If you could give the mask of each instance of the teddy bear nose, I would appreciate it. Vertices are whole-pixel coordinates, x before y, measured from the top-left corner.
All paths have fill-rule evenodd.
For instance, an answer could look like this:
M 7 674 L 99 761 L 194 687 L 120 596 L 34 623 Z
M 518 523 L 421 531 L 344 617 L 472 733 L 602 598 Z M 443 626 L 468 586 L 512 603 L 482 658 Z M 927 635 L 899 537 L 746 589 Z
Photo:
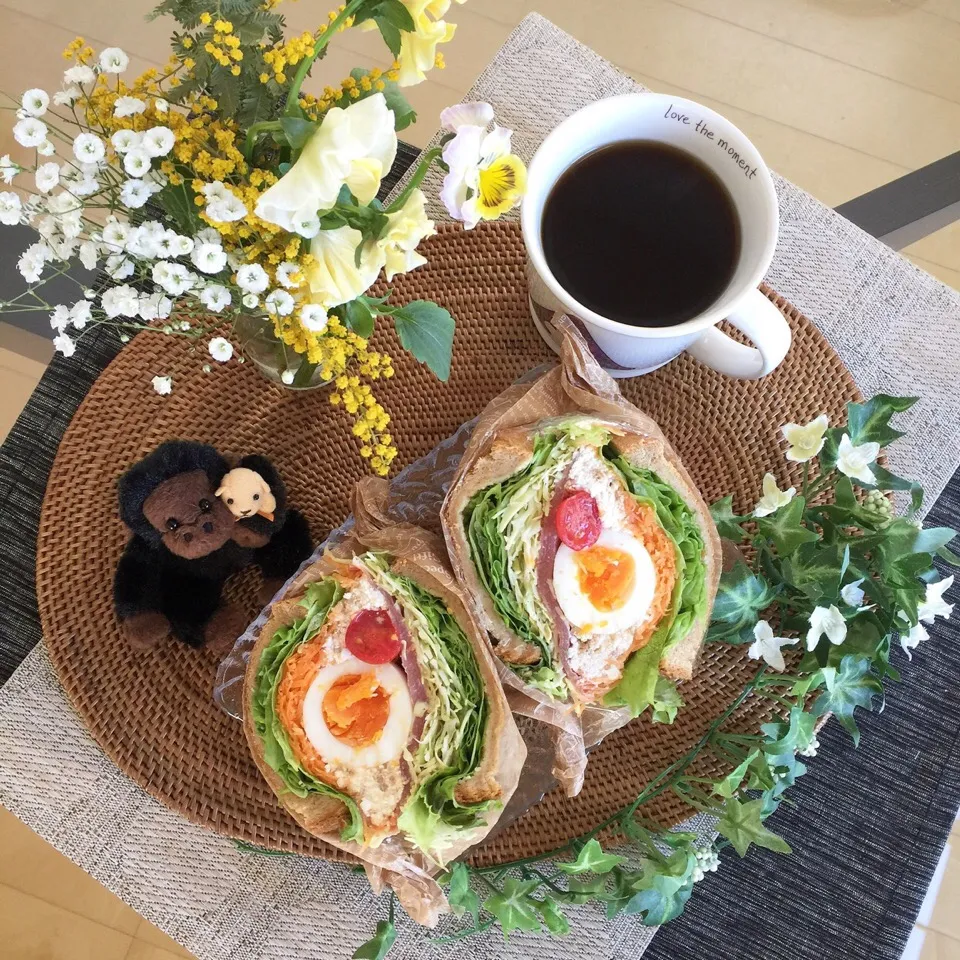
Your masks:
M 193 534 L 188 532 L 183 534 L 183 538 L 184 542 L 189 543 L 193 538 Z
M 203 529 L 205 533 L 209 534 L 214 531 L 214 524 L 208 520 L 207 522 L 203 523 Z

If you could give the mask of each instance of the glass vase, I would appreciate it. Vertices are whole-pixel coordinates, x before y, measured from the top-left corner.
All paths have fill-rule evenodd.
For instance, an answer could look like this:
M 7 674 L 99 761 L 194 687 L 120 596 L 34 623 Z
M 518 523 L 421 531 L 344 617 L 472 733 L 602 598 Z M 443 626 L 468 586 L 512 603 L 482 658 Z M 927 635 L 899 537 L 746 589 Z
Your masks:
M 330 381 L 323 378 L 318 365 L 308 362 L 305 355 L 298 353 L 276 336 L 272 319 L 266 316 L 253 314 L 244 314 L 235 322 L 234 333 L 237 343 L 245 358 L 254 365 L 263 376 L 271 382 L 290 390 L 310 390 L 328 385 Z

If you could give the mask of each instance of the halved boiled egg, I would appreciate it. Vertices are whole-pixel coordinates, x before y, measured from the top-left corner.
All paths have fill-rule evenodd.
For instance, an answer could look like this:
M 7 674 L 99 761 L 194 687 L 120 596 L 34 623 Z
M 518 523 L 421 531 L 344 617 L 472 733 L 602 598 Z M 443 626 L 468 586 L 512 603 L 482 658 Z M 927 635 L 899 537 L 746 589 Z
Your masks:
M 303 701 L 302 722 L 304 733 L 317 753 L 326 760 L 364 767 L 380 765 L 399 758 L 407 745 L 413 724 L 413 709 L 407 682 L 401 670 L 391 663 L 369 664 L 351 656 L 341 662 L 320 668 L 310 684 Z
M 656 589 L 657 575 L 654 564 L 642 541 L 625 529 L 605 528 L 592 546 L 576 551 L 563 543 L 559 545 L 554 562 L 553 583 L 558 603 L 564 615 L 575 628 L 586 629 L 593 633 L 613 633 L 640 624 L 647 618 Z

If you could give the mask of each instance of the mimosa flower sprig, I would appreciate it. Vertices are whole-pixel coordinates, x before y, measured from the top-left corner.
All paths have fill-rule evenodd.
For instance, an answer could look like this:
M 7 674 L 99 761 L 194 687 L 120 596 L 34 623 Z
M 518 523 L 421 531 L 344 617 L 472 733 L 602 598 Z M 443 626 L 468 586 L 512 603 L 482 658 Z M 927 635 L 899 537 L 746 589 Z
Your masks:
M 330 401 L 353 418 L 352 432 L 375 473 L 386 474 L 397 453 L 389 430 L 390 416 L 374 397 L 372 383 L 394 375 L 391 358 L 368 346 L 377 316 L 390 317 L 402 345 L 444 380 L 449 374 L 455 320 L 444 308 L 424 300 L 401 305 L 366 295 L 381 273 L 388 279 L 426 263 L 417 245 L 435 232 L 420 185 L 431 163 L 443 163 L 439 151 L 429 151 L 401 194 L 385 209 L 375 197 L 398 152 L 396 132 L 416 119 L 400 88 L 424 80 L 430 67 L 444 65 L 437 46 L 452 39 L 455 27 L 444 20 L 450 0 L 352 0 L 331 11 L 315 32 L 286 38 L 278 0 L 166 0 L 153 13 L 178 20 L 168 65 L 125 82 L 129 58 L 119 47 L 96 52 L 79 38 L 67 47 L 63 88 L 52 95 L 34 87 L 15 101 L 15 139 L 32 156 L 0 159 L 0 178 L 17 190 L 0 191 L 0 223 L 33 225 L 40 236 L 17 261 L 29 289 L 0 306 L 0 312 L 48 310 L 57 349 L 70 356 L 86 331 L 99 324 L 115 327 L 124 341 L 140 330 L 158 331 L 206 344 L 204 371 L 245 359 L 234 350 L 238 320 L 263 316 L 272 330 L 279 380 L 294 386 L 331 382 Z M 452 214 L 470 227 L 517 205 L 523 190 L 523 165 L 515 157 L 500 162 L 509 131 L 495 130 L 498 148 L 446 172 L 461 184 L 457 205 L 444 199 Z M 395 59 L 389 70 L 357 68 L 337 86 L 312 95 L 303 89 L 310 73 L 339 32 L 355 27 L 378 29 Z M 79 285 L 75 303 L 48 304 L 43 288 L 53 277 L 68 276 L 72 260 L 102 274 L 97 290 Z M 167 370 L 149 370 L 143 380 L 163 396 L 178 388 Z M 455 130 L 443 152 L 469 135 Z M 487 126 L 493 113 L 484 105 Z
M 903 435 L 890 425 L 893 415 L 911 408 L 914 399 L 880 395 L 865 403 L 848 405 L 846 427 L 830 427 L 826 417 L 783 428 L 787 461 L 803 464 L 800 485 L 781 491 L 772 472 L 764 479 L 755 511 L 735 516 L 732 497 L 723 498 L 711 509 L 723 537 L 738 544 L 749 540 L 751 563 L 741 562 L 722 576 L 709 635 L 711 642 L 740 645 L 746 661 L 758 660 L 756 671 L 690 750 L 654 777 L 633 800 L 582 835 L 542 855 L 491 866 L 452 865 L 443 878 L 453 917 L 436 939 L 446 943 L 499 927 L 506 937 L 517 931 L 565 935 L 577 918 L 567 907 L 590 904 L 609 918 L 635 914 L 646 926 L 666 923 L 680 915 L 698 882 L 719 867 L 721 855 L 731 848 L 741 858 L 755 845 L 786 855 L 792 848 L 766 825 L 819 749 L 818 728 L 831 714 L 858 744 L 857 710 L 871 710 L 883 698 L 884 681 L 900 679 L 889 655 L 897 640 L 910 656 L 937 617 L 951 617 L 954 605 L 944 597 L 954 584 L 953 575 L 942 579 L 934 563 L 959 566 L 960 559 L 948 546 L 956 534 L 949 528 L 924 528 L 911 518 L 922 504 L 922 490 L 913 482 L 896 477 L 875 461 L 881 449 Z M 649 802 L 669 792 L 680 797 L 691 809 L 713 817 L 715 840 L 680 829 L 665 830 L 649 818 Z M 353 957 L 383 960 L 397 936 L 391 904 L 374 935 Z M 912 493 L 911 514 L 895 517 L 887 494 L 902 490 Z M 755 727 L 758 703 L 769 720 Z

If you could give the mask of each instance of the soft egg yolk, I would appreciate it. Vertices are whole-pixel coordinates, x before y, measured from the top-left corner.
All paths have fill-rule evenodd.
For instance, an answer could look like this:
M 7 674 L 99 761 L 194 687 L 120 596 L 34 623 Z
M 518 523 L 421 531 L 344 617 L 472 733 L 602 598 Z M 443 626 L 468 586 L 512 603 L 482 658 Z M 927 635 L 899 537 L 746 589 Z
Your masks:
M 579 587 L 599 612 L 610 612 L 621 608 L 629 600 L 634 587 L 636 575 L 634 558 L 628 553 L 618 549 L 599 545 L 582 550 L 575 554 Z
M 347 674 L 340 677 L 330 686 L 323 699 L 322 706 L 324 719 L 330 732 L 342 742 L 355 747 L 365 746 L 378 742 L 390 714 L 390 697 L 380 686 L 374 673 L 359 674 Z

